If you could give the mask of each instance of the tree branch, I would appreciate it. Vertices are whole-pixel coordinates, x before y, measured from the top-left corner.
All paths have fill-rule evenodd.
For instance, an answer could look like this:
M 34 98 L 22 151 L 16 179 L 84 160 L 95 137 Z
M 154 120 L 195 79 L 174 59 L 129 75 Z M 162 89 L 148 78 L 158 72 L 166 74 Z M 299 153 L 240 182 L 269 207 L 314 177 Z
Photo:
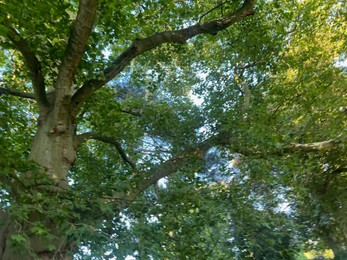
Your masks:
M 193 155 L 194 157 L 204 159 L 206 153 L 210 148 L 218 146 L 231 146 L 231 151 L 234 153 L 239 153 L 248 156 L 254 156 L 259 157 L 260 154 L 264 157 L 269 157 L 268 153 L 262 153 L 258 151 L 244 149 L 242 148 L 232 147 L 232 137 L 229 133 L 224 132 L 210 138 L 183 152 L 164 162 L 160 165 L 145 172 L 137 172 L 132 178 L 132 182 L 131 189 L 126 192 L 118 192 L 113 198 L 120 208 L 120 209 L 125 208 L 133 201 L 134 201 L 139 194 L 152 185 L 158 182 L 162 178 L 169 176 L 177 171 L 182 167 L 189 164 Z M 273 155 L 282 155 L 290 153 L 301 152 L 309 153 L 310 152 L 323 152 L 330 151 L 337 148 L 338 141 L 334 140 L 330 140 L 326 141 L 304 144 L 292 144 L 285 147 L 280 153 L 276 153 Z M 345 171 L 344 167 L 341 171 Z M 136 186 L 136 190 L 132 188 Z
M 41 112 L 44 112 L 49 105 L 46 95 L 44 77 L 42 72 L 41 65 L 37 58 L 33 52 L 30 48 L 28 44 L 19 34 L 16 30 L 12 28 L 8 28 L 7 36 L 20 52 L 23 55 L 25 63 L 29 69 L 31 74 L 31 79 L 33 86 L 34 90 L 35 98 L 38 103 L 39 108 Z
M 209 14 L 220 7 L 228 2 L 228 0 L 224 1 L 211 9 L 205 13 L 201 16 L 200 15 L 199 22 L 200 24 L 202 20 L 202 19 Z
M 205 155 L 208 150 L 213 147 L 223 145 L 231 145 L 231 139 L 229 134 L 225 133 L 220 133 L 219 135 L 213 136 L 191 148 L 185 151 L 166 161 L 157 167 L 153 169 L 148 171 L 145 175 L 143 179 L 137 181 L 137 187 L 140 192 L 144 190 L 161 179 L 170 175 L 178 171 L 182 166 L 187 165 L 190 161 L 193 155 L 194 156 L 203 160 L 205 159 Z M 137 176 L 134 177 L 137 178 Z
M 133 116 L 140 117 L 143 115 L 141 113 L 136 111 L 126 110 L 120 109 L 119 111 L 123 113 L 125 113 Z
M 173 43 L 184 44 L 189 39 L 201 34 L 212 34 L 214 35 L 246 17 L 253 15 L 254 11 L 255 0 L 245 0 L 243 6 L 235 12 L 228 15 L 222 18 L 209 21 L 202 24 L 197 24 L 180 30 L 168 31 L 157 33 L 147 38 L 141 39 L 136 39 L 130 47 L 126 50 L 112 63 L 110 67 L 106 68 L 104 72 L 104 79 L 92 79 L 86 82 L 75 94 L 72 99 L 75 109 L 75 114 L 83 102 L 90 97 L 93 93 L 115 77 L 136 57 L 143 53 L 155 48 L 165 43 Z
M 336 139 L 333 139 L 325 141 L 303 144 L 291 144 L 283 149 L 284 153 L 301 152 L 305 153 L 310 152 L 326 152 L 337 148 L 339 141 L 335 140 Z
M 3 95 L 9 95 L 21 97 L 31 99 L 35 99 L 35 95 L 32 93 L 21 92 L 16 90 L 9 89 L 3 88 L 0 87 L 0 96 Z
M 230 139 L 227 134 L 220 134 L 210 138 L 194 147 L 187 150 L 177 155 L 173 158 L 166 161 L 160 165 L 155 168 L 148 171 L 144 172 L 137 171 L 132 177 L 131 181 L 130 190 L 125 191 L 121 192 L 115 192 L 112 197 L 108 198 L 108 202 L 116 205 L 119 210 L 123 209 L 129 206 L 138 196 L 142 192 L 150 186 L 155 183 L 162 178 L 166 177 L 176 172 L 183 166 L 189 163 L 189 159 L 193 156 L 200 158 L 204 158 L 204 155 L 211 147 L 219 145 L 226 145 Z
M 231 136 L 226 133 L 221 133 L 215 136 L 214 136 L 199 144 L 194 148 L 189 149 L 181 154 L 177 155 L 173 158 L 166 161 L 159 166 L 154 169 L 149 171 L 144 177 L 144 179 L 139 180 L 137 183 L 138 190 L 141 192 L 162 178 L 166 177 L 170 175 L 178 170 L 183 166 L 189 163 L 189 159 L 193 154 L 200 158 L 204 158 L 205 154 L 210 148 L 221 145 L 226 146 L 232 146 L 232 140 Z M 316 152 L 325 152 L 337 149 L 339 141 L 332 139 L 327 141 L 310 143 L 304 144 L 292 144 L 285 147 L 282 151 L 281 155 L 290 153 L 301 152 L 305 153 Z M 232 152 L 242 154 L 246 156 L 259 156 L 259 151 L 246 151 L 232 147 L 231 148 Z M 270 154 L 264 154 L 267 158 Z
M 77 146 L 81 145 L 84 142 L 92 139 L 100 141 L 114 145 L 124 162 L 127 163 L 134 171 L 137 168 L 135 164 L 126 154 L 126 153 L 121 146 L 121 145 L 118 141 L 113 138 L 95 134 L 91 133 L 85 133 L 77 136 Z
M 98 0 L 79 0 L 79 8 L 75 22 L 71 32 L 62 62 L 60 69 L 59 69 L 56 86 L 56 101 L 62 98 L 66 95 L 70 95 L 71 90 L 72 82 L 77 70 L 79 64 L 83 55 L 84 48 L 88 39 L 93 26 L 96 15 L 96 12 L 98 4 Z

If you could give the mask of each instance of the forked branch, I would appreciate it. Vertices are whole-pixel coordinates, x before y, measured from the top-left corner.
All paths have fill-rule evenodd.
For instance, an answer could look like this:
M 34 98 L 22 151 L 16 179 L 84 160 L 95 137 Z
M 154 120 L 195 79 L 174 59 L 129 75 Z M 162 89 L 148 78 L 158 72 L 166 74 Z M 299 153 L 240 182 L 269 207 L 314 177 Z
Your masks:
M 218 146 L 229 146 L 233 153 L 242 153 L 246 156 L 254 156 L 258 157 L 262 154 L 259 152 L 254 150 L 246 152 L 241 148 L 232 147 L 232 137 L 226 133 L 220 133 L 195 146 L 195 147 L 187 150 L 166 161 L 157 167 L 147 172 L 142 179 L 137 181 L 137 185 L 139 193 L 155 183 L 162 178 L 166 177 L 178 171 L 183 166 L 190 162 L 192 156 L 203 159 L 206 153 L 210 148 Z M 338 148 L 338 140 L 333 140 L 303 144 L 292 144 L 282 149 L 282 154 L 298 153 L 302 152 L 307 153 L 316 153 L 332 151 Z M 266 159 L 269 155 L 269 153 L 262 155 Z
M 94 139 L 102 142 L 114 145 L 124 162 L 128 164 L 132 169 L 136 170 L 136 165 L 128 156 L 124 150 L 119 142 L 113 138 L 96 134 L 90 133 L 83 133 L 85 134 L 78 135 L 77 138 L 77 145 L 79 145 L 88 140 Z
M 72 99 L 75 110 L 75 114 L 83 102 L 90 97 L 93 93 L 115 77 L 136 57 L 165 43 L 173 43 L 184 44 L 189 39 L 201 34 L 212 34 L 214 35 L 246 17 L 253 15 L 254 11 L 255 0 L 245 0 L 245 1 L 242 7 L 236 11 L 224 17 L 206 22 L 201 24 L 199 23 L 180 30 L 168 31 L 157 33 L 147 38 L 141 39 L 136 39 L 131 46 L 127 49 L 112 63 L 110 67 L 106 68 L 104 72 L 104 79 L 92 79 L 86 82 L 75 94 Z
M 57 98 L 69 93 L 71 88 L 73 79 L 75 75 L 79 64 L 83 55 L 84 48 L 86 44 L 93 26 L 96 14 L 98 4 L 98 0 L 79 0 L 79 8 L 75 22 L 69 38 L 68 42 L 62 62 L 61 66 L 58 73 L 57 83 L 56 88 Z
M 169 176 L 175 173 L 185 165 L 187 165 L 195 159 L 200 160 L 204 160 L 206 152 L 210 149 L 217 146 L 225 146 L 229 147 L 232 153 L 238 153 L 250 157 L 254 156 L 257 158 L 261 157 L 265 158 L 269 157 L 269 153 L 263 153 L 254 149 L 250 150 L 246 148 L 233 146 L 233 139 L 231 135 L 225 132 L 211 137 L 204 141 L 178 154 L 174 155 L 174 157 L 158 165 L 153 167 L 147 171 L 137 171 L 132 177 L 130 181 L 132 184 L 131 189 L 125 192 L 119 192 L 113 195 L 114 201 L 109 203 L 116 203 L 120 209 L 125 208 L 136 199 L 136 197 L 149 187 L 157 183 L 161 179 Z M 335 140 L 330 140 L 326 141 L 303 144 L 292 144 L 281 149 L 281 152 L 274 152 L 273 155 L 281 156 L 285 154 L 305 152 L 303 153 L 316 153 L 332 151 L 338 148 L 339 141 Z M 88 134 L 83 134 L 81 138 L 91 139 Z M 342 171 L 345 172 L 346 168 L 341 168 L 338 172 Z M 108 143 L 112 143 L 114 141 L 110 141 L 106 139 Z M 103 142 L 106 140 L 101 138 Z
M 194 147 L 192 147 L 168 160 L 163 163 L 155 168 L 148 171 L 141 180 L 137 181 L 137 187 L 140 192 L 144 190 L 150 186 L 154 184 L 162 178 L 166 177 L 178 171 L 182 167 L 190 162 L 193 157 L 200 160 L 204 160 L 206 152 L 212 147 L 230 145 L 231 143 L 231 137 L 226 133 L 220 133 L 220 134 L 213 136 L 202 142 L 198 144 Z
M 26 66 L 29 68 L 31 76 L 32 83 L 33 85 L 35 98 L 38 103 L 39 108 L 41 112 L 45 110 L 48 106 L 48 101 L 46 95 L 44 77 L 42 72 L 41 65 L 34 53 L 30 48 L 28 44 L 14 28 L 8 28 L 7 32 L 7 36 L 20 52 L 23 55 Z

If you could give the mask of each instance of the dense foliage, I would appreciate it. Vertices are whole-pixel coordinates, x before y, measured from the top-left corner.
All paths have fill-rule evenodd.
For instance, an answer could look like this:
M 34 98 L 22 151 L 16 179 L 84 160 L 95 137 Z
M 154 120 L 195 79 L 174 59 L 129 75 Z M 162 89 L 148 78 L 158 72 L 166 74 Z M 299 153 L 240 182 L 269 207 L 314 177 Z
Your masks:
M 69 53 L 70 41 L 79 7 L 89 1 L 0 0 L 0 148 L 3 152 L 0 158 L 1 208 L 13 223 L 10 238 L 0 227 L 0 243 L 7 239 L 12 247 L 29 252 L 32 258 L 41 257 L 33 245 L 32 236 L 51 242 L 44 251 L 58 252 L 67 244 L 76 259 L 124 259 L 127 255 L 139 259 L 292 259 L 305 250 L 333 249 L 336 259 L 347 257 L 347 86 L 346 50 L 347 42 L 347 11 L 343 0 L 244 1 L 254 4 L 254 11 L 233 24 L 189 38 L 183 42 L 167 41 L 139 53 L 122 64 L 132 46 L 160 32 L 169 32 L 220 18 L 243 8 L 243 1 L 99 0 L 95 21 L 71 81 L 71 101 L 66 110 L 74 113 L 77 159 L 71 163 L 63 191 L 46 187 L 58 186 L 50 168 L 35 159 L 28 160 L 35 134 L 41 123 L 45 102 L 57 107 L 60 76 Z M 80 91 L 95 83 L 92 93 Z M 41 65 L 43 85 L 35 67 Z M 44 95 L 40 95 L 40 86 L 44 86 Z M 56 96 L 50 101 L 54 88 Z

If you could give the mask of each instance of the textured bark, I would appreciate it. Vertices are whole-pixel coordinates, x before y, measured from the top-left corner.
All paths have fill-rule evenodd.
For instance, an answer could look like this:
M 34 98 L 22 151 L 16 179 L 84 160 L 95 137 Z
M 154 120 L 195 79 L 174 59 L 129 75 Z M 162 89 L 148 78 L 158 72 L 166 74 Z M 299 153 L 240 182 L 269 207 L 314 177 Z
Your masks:
M 69 170 L 76 158 L 75 131 L 75 125 L 70 117 L 64 118 L 60 118 L 60 120 L 52 120 L 55 118 L 48 115 L 48 118 L 41 121 L 32 145 L 32 149 L 30 154 L 29 159 L 35 162 L 41 166 L 50 174 L 51 178 L 55 180 L 60 187 L 63 188 L 67 186 L 67 182 L 66 178 Z
M 30 160 L 36 163 L 40 166 L 40 172 L 33 171 L 29 171 L 20 179 L 24 186 L 19 188 L 19 196 L 14 203 L 20 205 L 33 205 L 36 201 L 31 201 L 31 195 L 26 198 L 22 199 L 21 194 L 28 192 L 35 196 L 39 191 L 43 196 L 60 198 L 62 204 L 65 198 L 62 194 L 68 194 L 69 190 L 67 179 L 68 172 L 76 158 L 76 153 L 75 134 L 76 126 L 72 117 L 64 114 L 57 118 L 53 106 L 52 110 L 47 114 L 41 117 L 36 134 L 32 143 L 32 148 L 29 157 Z M 36 256 L 40 259 L 72 259 L 72 248 L 66 243 L 66 234 L 59 229 L 59 219 L 52 219 L 43 212 L 35 209 L 30 209 L 27 219 L 22 223 L 14 222 L 10 220 L 6 230 L 7 230 L 2 237 L 4 242 L 3 247 L 3 259 L 35 259 Z M 28 236 L 28 243 L 21 253 L 16 253 L 9 242 L 12 234 L 16 234 L 20 230 Z M 41 223 L 55 239 L 50 241 L 32 233 L 31 228 L 34 223 Z
M 65 104 L 66 99 L 70 98 L 72 94 L 71 91 L 72 82 L 77 71 L 77 68 L 83 56 L 84 48 L 86 44 L 93 26 L 96 15 L 96 11 L 98 4 L 98 0 L 80 0 L 78 13 L 75 21 L 73 29 L 70 35 L 66 49 L 65 54 L 62 60 L 62 64 L 59 70 L 56 86 L 55 87 L 56 91 L 56 95 L 55 106 L 57 107 L 66 105 Z M 57 112 L 60 112 L 60 109 L 57 109 Z
M 41 192 L 48 196 L 57 196 L 68 191 L 67 174 L 76 157 L 75 133 L 76 127 L 70 112 L 71 85 L 80 62 L 95 19 L 98 0 L 80 0 L 78 13 L 68 41 L 54 89 L 51 93 L 46 93 L 44 78 L 39 61 L 27 42 L 21 36 L 17 30 L 9 28 L 7 36 L 21 53 L 30 72 L 34 91 L 34 95 L 4 88 L 0 88 L 0 94 L 12 95 L 27 98 L 35 98 L 40 112 L 37 131 L 33 141 L 29 159 L 41 166 L 42 174 L 39 179 L 34 171 L 27 172 L 20 181 L 23 185 L 18 193 L 30 192 L 34 194 Z M 0 216 L 0 259 L 36 259 L 73 259 L 69 253 L 73 250 L 66 245 L 65 235 L 59 229 L 55 220 L 49 219 L 44 213 L 31 209 L 24 224 L 12 220 L 10 216 L 4 212 Z M 21 253 L 17 253 L 11 245 L 11 235 L 18 233 L 18 228 L 28 236 L 28 244 Z M 32 233 L 30 225 L 36 222 L 42 223 L 54 237 L 53 241 L 48 241 Z M 27 198 L 23 200 L 20 196 L 12 204 L 24 205 L 33 204 Z
M 68 172 L 76 157 L 75 134 L 75 126 L 68 116 L 64 121 L 54 121 L 52 116 L 47 115 L 45 120 L 41 120 L 38 130 L 34 139 L 29 159 L 40 165 L 43 172 L 39 175 L 30 171 L 21 180 L 23 186 L 18 187 L 18 198 L 12 202 L 13 206 L 17 205 L 32 205 L 36 202 L 30 202 L 30 196 L 23 199 L 21 195 L 30 192 L 31 194 L 42 193 L 46 196 L 61 196 L 61 203 L 64 203 L 64 198 L 60 195 L 69 192 L 67 177 Z M 55 219 L 51 219 L 43 212 L 35 209 L 31 209 L 26 220 L 20 223 L 11 219 L 11 216 L 4 212 L 0 213 L 0 259 L 18 259 L 22 260 L 31 259 L 62 259 L 67 260 L 72 259 L 73 249 L 66 243 L 66 235 L 58 228 L 59 226 Z M 19 231 L 27 235 L 28 239 L 26 247 L 21 248 L 19 252 L 14 249 L 11 243 L 11 236 L 19 233 Z M 41 223 L 55 238 L 49 241 L 31 232 L 32 223 Z

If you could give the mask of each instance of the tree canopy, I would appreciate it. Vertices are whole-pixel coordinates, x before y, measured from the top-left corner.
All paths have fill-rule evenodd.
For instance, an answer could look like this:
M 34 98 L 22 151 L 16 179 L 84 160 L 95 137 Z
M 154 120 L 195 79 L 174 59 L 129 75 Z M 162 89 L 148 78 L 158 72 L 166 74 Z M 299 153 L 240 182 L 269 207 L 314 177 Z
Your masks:
M 332 249 L 336 259 L 347 259 L 347 65 L 347 11 L 344 0 L 226 1 L 214 0 L 68 0 L 51 1 L 29 0 L 0 0 L 0 147 L 3 153 L 0 159 L 0 259 L 124 259 L 131 256 L 137 259 L 294 259 L 305 250 Z

